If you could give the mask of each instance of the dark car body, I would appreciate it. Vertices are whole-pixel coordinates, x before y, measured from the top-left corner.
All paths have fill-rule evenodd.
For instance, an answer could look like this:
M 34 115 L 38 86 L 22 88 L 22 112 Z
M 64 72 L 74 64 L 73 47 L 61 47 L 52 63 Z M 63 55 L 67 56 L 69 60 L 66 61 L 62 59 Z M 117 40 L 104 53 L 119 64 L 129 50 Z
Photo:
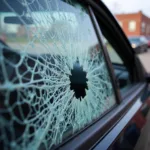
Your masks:
M 149 82 L 149 78 L 130 43 L 114 17 L 102 1 L 92 0 L 78 1 L 56 0 L 55 1 L 29 0 L 21 1 L 3 0 L 0 6 L 0 14 L 3 18 L 3 32 L 7 35 L 6 44 L 0 41 L 0 148 L 5 150 L 14 149 L 37 149 L 41 150 L 58 149 L 62 150 L 87 149 L 103 150 L 110 149 L 114 150 L 118 149 L 133 149 L 140 135 L 141 130 L 146 122 L 145 117 L 147 113 L 143 113 L 144 107 L 149 108 L 148 104 L 149 90 L 148 86 Z M 122 63 L 111 62 L 111 56 L 109 51 L 110 44 L 115 52 L 121 59 Z M 104 37 L 108 40 L 109 45 L 105 46 Z
M 133 36 L 128 38 L 131 44 L 131 45 L 135 50 L 135 52 L 136 50 L 138 54 L 139 53 L 146 52 L 148 48 L 148 41 L 146 37 L 142 36 Z

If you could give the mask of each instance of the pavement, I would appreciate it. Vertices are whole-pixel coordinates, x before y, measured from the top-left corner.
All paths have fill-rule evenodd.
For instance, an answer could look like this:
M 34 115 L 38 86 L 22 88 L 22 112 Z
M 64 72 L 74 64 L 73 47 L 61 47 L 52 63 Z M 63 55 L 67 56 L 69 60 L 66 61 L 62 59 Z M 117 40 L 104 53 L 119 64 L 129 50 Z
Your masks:
M 141 132 L 141 134 L 134 149 L 135 150 L 150 150 L 150 129 L 149 131 L 150 127 L 150 112 L 149 112 L 146 119 L 147 120 L 146 123 Z

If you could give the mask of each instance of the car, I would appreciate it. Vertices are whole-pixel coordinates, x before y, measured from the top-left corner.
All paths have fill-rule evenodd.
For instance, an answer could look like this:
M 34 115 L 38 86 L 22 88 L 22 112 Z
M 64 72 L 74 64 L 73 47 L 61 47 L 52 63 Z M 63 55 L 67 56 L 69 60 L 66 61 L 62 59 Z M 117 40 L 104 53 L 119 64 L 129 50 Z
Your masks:
M 148 41 L 148 48 L 150 48 L 150 36 L 146 36 L 146 37 Z
M 0 7 L 0 31 L 6 35 L 6 41 L 0 41 L 0 146 L 2 150 L 17 149 L 25 149 L 42 150 L 57 149 L 64 150 L 85 149 L 104 150 L 109 149 L 114 150 L 134 148 L 140 135 L 142 129 L 146 122 L 146 118 L 149 108 L 149 90 L 148 86 L 150 78 L 134 49 L 132 47 L 117 21 L 102 1 L 90 0 L 80 1 L 68 0 L 70 1 L 58 0 L 53 1 L 47 0 L 26 0 L 22 1 L 14 0 L 2 0 Z
M 133 36 L 128 38 L 133 48 L 135 48 L 135 51 L 137 51 L 137 53 L 147 52 L 148 48 L 148 41 L 145 36 Z

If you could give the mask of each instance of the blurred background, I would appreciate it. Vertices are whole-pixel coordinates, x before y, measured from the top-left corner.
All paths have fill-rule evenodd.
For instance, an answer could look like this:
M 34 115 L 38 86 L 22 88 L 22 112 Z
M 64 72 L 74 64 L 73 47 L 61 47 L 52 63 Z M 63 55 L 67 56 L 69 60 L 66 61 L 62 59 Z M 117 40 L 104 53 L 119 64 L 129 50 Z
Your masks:
M 116 14 L 121 13 L 136 13 L 134 12 L 142 11 L 145 15 L 150 16 L 150 1 L 148 0 L 128 0 L 124 1 L 116 0 L 103 0 L 103 1 L 112 12 L 112 13 Z
M 150 65 L 149 67 L 150 61 L 150 1 L 148 0 L 128 0 L 124 1 L 116 0 L 103 0 L 103 1 L 105 4 L 113 14 L 117 20 L 124 32 L 128 38 L 132 46 L 138 54 L 140 59 L 148 73 L 150 73 Z M 138 47 L 138 51 L 137 49 Z

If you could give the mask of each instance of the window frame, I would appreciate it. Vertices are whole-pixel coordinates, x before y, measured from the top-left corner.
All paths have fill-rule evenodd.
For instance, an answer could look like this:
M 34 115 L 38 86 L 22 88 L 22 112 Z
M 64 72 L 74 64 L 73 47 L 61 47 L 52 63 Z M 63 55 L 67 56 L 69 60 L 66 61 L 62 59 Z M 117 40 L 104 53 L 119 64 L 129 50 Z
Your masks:
M 102 52 L 104 56 L 104 57 L 107 67 L 111 80 L 112 85 L 114 89 L 115 95 L 116 100 L 117 104 L 120 104 L 121 100 L 121 96 L 120 94 L 119 87 L 116 83 L 116 80 L 114 74 L 114 70 L 113 70 L 109 56 L 106 50 L 106 48 L 103 40 L 101 31 L 98 24 L 92 9 L 89 5 L 88 10 L 89 8 L 89 13 L 91 17 L 91 20 L 95 29 L 95 31 L 97 35 L 98 40 L 102 50 Z

